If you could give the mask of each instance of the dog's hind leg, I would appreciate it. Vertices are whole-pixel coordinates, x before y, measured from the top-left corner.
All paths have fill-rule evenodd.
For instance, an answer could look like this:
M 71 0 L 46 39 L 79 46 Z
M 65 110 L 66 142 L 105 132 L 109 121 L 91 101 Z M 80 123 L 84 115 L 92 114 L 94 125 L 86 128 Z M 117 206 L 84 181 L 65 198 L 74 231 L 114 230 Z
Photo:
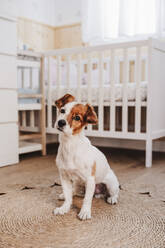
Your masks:
M 107 202 L 110 204 L 116 204 L 118 200 L 119 188 L 119 183 L 117 178 L 113 171 L 110 169 L 108 174 L 106 176 L 103 181 L 103 184 L 104 182 L 107 188 L 107 192 L 108 190 L 109 195 L 107 199 Z
M 107 192 L 107 188 L 105 184 L 101 183 L 95 185 L 95 190 L 94 197 L 96 198 L 100 198 L 104 199 L 105 197 L 106 196 L 110 194 Z

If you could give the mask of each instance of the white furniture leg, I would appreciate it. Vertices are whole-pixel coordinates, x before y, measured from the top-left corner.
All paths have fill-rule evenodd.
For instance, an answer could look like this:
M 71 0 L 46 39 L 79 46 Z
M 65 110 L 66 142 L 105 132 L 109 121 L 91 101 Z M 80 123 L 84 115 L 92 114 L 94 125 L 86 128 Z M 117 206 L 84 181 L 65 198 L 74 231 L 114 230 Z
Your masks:
M 152 139 L 147 139 L 146 142 L 146 152 L 145 161 L 145 165 L 147 168 L 152 167 Z

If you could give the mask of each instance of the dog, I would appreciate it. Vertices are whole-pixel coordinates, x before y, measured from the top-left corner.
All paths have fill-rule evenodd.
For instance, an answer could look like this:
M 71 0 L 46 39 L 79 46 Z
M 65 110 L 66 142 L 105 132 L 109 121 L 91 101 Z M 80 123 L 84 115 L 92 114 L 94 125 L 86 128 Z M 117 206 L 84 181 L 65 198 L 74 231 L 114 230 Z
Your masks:
M 58 153 L 56 159 L 56 163 L 58 168 L 63 191 L 63 193 L 58 197 L 65 200 L 62 206 L 54 210 L 54 215 L 62 215 L 69 212 L 72 204 L 72 197 L 77 194 L 78 185 L 85 185 L 85 195 L 83 201 L 82 207 L 78 215 L 81 220 L 86 220 L 91 218 L 91 207 L 94 194 L 98 195 L 99 197 L 107 191 L 107 203 L 112 204 L 116 204 L 118 199 L 119 191 L 119 183 L 116 176 L 110 167 L 106 158 L 102 152 L 91 144 L 88 138 L 84 134 L 84 128 L 89 124 L 97 124 L 98 119 L 93 107 L 89 104 L 84 105 L 76 102 L 75 97 L 69 94 L 66 94 L 55 102 L 55 104 L 58 110 L 58 114 L 55 126 L 59 131 L 59 143 Z

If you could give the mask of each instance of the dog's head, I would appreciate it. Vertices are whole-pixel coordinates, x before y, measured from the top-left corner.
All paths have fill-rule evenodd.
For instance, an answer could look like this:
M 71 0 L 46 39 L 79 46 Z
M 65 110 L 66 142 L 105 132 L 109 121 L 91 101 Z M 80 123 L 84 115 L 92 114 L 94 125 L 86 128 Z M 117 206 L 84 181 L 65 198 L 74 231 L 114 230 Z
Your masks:
M 56 121 L 55 126 L 58 130 L 66 134 L 70 135 L 74 135 L 80 133 L 83 128 L 88 124 L 96 124 L 97 122 L 97 116 L 93 108 L 90 104 L 86 104 L 86 105 L 78 103 L 75 101 L 75 97 L 69 94 L 65 94 L 62 98 L 58 99 L 55 103 L 58 109 L 58 116 Z

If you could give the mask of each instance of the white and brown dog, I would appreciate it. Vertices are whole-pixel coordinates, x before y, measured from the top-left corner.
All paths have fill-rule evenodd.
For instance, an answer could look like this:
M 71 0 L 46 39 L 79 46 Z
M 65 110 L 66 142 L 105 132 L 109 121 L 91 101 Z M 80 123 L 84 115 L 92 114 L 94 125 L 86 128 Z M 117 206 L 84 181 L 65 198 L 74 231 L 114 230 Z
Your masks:
M 60 195 L 60 199 L 64 198 L 64 202 L 62 206 L 54 210 L 55 215 L 59 214 L 62 215 L 69 212 L 72 202 L 72 198 L 76 193 L 77 185 L 84 183 L 85 187 L 85 195 L 80 213 L 78 214 L 79 218 L 83 220 L 91 218 L 91 207 L 93 195 L 97 193 L 101 194 L 107 192 L 107 202 L 111 204 L 116 204 L 117 202 L 119 191 L 119 184 L 116 176 L 110 167 L 106 158 L 103 153 L 91 144 L 89 140 L 84 134 L 84 127 L 88 124 L 97 124 L 97 116 L 92 106 L 88 104 L 85 105 L 77 103 L 72 95 L 67 94 L 55 102 L 59 112 L 55 125 L 60 132 L 59 139 L 60 143 L 56 160 L 57 167 L 58 167 L 63 190 L 63 194 Z

